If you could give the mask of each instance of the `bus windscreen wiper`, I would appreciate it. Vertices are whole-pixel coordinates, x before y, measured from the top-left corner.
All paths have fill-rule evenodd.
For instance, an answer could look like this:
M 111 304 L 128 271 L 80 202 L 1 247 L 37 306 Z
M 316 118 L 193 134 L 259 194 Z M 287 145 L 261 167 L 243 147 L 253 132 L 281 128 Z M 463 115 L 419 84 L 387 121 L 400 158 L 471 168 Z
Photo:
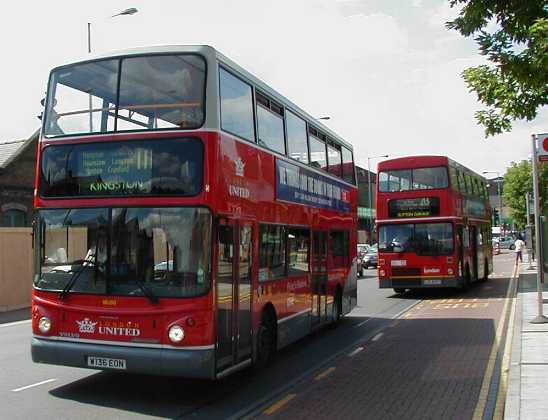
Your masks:
M 59 295 L 60 298 L 63 299 L 67 297 L 70 291 L 82 273 L 87 265 L 88 264 L 92 264 L 92 262 L 87 260 L 84 260 L 80 269 L 74 272 L 71 277 L 69 281 L 62 290 Z
M 158 304 L 159 300 L 157 296 L 140 280 L 136 278 L 136 282 L 139 287 L 142 291 L 145 296 L 150 300 L 152 304 Z

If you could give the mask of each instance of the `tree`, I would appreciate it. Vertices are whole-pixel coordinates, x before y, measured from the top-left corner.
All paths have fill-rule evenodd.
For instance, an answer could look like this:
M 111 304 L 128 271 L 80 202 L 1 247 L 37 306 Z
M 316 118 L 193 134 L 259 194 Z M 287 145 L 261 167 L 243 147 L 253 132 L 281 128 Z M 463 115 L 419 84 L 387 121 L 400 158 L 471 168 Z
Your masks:
M 478 98 L 488 108 L 475 112 L 476 119 L 484 128 L 486 137 L 511 130 L 513 120 L 533 120 L 538 112 L 548 101 L 548 4 L 546 0 L 450 0 L 450 7 L 464 4 L 458 18 L 445 24 L 448 28 L 457 30 L 465 37 L 473 36 L 475 41 L 479 44 L 480 53 L 488 58 L 490 64 L 464 69 L 463 77 L 469 89 L 477 94 Z M 496 23 L 494 30 L 490 33 L 487 28 L 490 23 Z
M 526 225 L 527 216 L 526 213 L 526 200 L 525 196 L 528 191 L 532 195 L 533 192 L 532 169 L 530 161 L 525 160 L 519 163 L 512 162 L 504 177 L 503 197 L 511 211 L 511 215 L 520 229 Z M 540 185 L 548 185 L 548 164 L 541 164 L 539 167 L 539 176 L 541 180 Z M 548 204 L 548 191 L 544 188 L 540 188 L 542 208 L 547 208 Z

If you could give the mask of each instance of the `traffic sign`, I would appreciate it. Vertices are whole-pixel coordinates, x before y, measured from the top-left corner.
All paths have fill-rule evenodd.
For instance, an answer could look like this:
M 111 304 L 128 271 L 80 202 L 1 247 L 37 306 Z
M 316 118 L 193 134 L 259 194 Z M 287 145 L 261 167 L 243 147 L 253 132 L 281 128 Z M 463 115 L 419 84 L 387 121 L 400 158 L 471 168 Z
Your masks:
M 546 134 L 543 134 L 537 135 L 536 154 L 538 157 L 539 161 L 548 161 L 548 134 L 544 133 Z

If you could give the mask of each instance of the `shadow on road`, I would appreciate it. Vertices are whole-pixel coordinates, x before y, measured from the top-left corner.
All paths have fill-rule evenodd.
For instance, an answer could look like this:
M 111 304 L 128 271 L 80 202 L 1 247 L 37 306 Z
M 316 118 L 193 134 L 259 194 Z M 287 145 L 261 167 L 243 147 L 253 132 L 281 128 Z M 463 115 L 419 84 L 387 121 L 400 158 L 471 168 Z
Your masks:
M 50 394 L 55 397 L 100 407 L 106 407 L 146 415 L 167 418 L 177 418 L 189 416 L 198 416 L 202 418 L 225 418 L 264 398 L 275 390 L 289 383 L 297 377 L 327 360 L 364 336 L 364 330 L 355 326 L 369 319 L 367 325 L 369 329 L 375 329 L 391 321 L 386 319 L 372 319 L 360 317 L 342 318 L 339 328 L 333 329 L 325 328 L 281 350 L 271 365 L 259 372 L 251 368 L 237 373 L 219 381 L 197 380 L 132 374 L 113 372 L 100 372 L 51 390 Z

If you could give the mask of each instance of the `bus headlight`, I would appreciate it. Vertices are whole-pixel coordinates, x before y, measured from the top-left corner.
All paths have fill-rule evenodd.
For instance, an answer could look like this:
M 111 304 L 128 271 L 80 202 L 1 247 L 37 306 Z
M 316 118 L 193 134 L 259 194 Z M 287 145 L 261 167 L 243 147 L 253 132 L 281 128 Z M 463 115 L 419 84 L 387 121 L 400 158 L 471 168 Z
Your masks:
M 38 326 L 39 330 L 44 334 L 49 332 L 51 328 L 52 324 L 50 319 L 49 318 L 44 316 L 39 319 Z
M 174 326 L 170 327 L 168 335 L 170 340 L 174 343 L 178 343 L 182 341 L 183 340 L 185 335 L 184 330 L 181 326 L 177 325 L 172 325 Z

